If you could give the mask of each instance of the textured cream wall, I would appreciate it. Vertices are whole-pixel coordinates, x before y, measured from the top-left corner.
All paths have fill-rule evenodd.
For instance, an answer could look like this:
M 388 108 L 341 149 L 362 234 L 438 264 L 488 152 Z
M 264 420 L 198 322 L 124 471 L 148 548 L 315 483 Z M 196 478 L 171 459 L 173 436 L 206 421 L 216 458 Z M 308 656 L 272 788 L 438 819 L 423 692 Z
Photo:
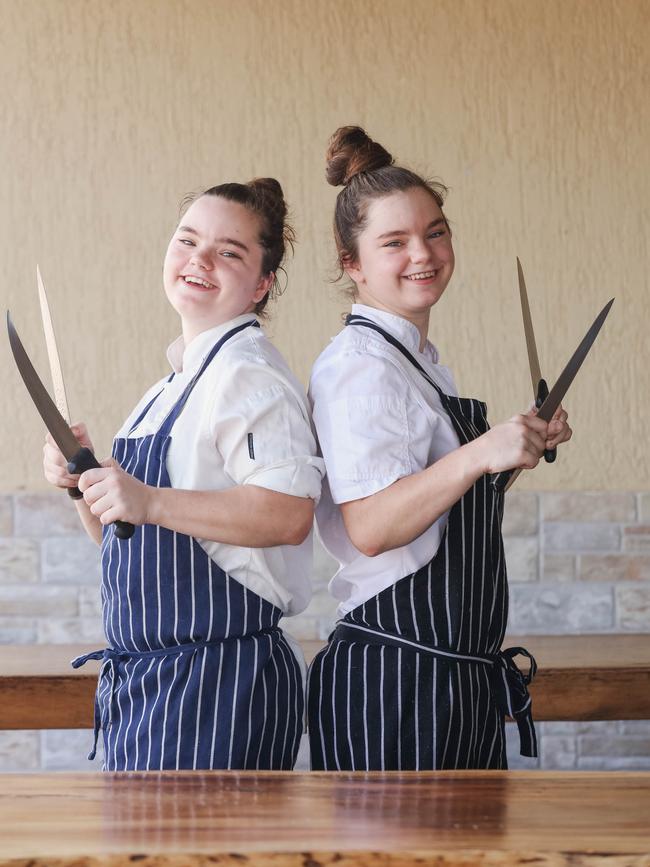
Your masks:
M 650 422 L 647 332 L 650 317 L 648 227 L 649 178 L 650 6 L 647 0 L 327 0 L 192 0 L 0 0 L 1 155 L 0 166 L 0 292 L 41 372 L 47 370 L 33 270 L 39 260 L 50 292 L 74 417 L 87 420 L 100 454 L 109 449 L 110 435 L 147 385 L 165 371 L 164 349 L 177 327 L 160 289 L 161 259 L 184 192 L 220 181 L 270 173 L 285 185 L 300 238 L 286 295 L 277 306 L 271 333 L 305 382 L 313 359 L 337 328 L 345 305 L 328 281 L 333 269 L 330 221 L 335 191 L 322 180 L 326 138 L 341 123 L 359 122 L 411 167 L 441 177 L 451 188 L 447 212 L 454 224 L 458 266 L 450 288 L 432 318 L 431 334 L 464 391 L 487 399 L 493 420 L 507 416 L 529 401 L 527 362 L 518 306 L 515 254 L 525 263 L 543 367 L 553 381 L 598 309 L 616 294 L 611 320 L 567 402 L 577 436 L 556 465 L 528 475 L 521 485 L 539 488 L 649 489 L 647 432 Z M 42 488 L 40 461 L 42 430 L 15 371 L 4 336 L 0 341 L 3 387 L 1 489 Z

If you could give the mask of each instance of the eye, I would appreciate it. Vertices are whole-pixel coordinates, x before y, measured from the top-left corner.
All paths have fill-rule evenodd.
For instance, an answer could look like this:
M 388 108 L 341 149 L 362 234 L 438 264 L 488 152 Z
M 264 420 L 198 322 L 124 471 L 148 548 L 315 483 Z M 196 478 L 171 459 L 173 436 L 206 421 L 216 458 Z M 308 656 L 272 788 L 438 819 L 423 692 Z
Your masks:
M 397 247 L 402 246 L 402 242 L 399 240 L 392 240 L 394 241 L 390 241 L 383 245 L 385 247 Z
M 439 229 L 429 234 L 428 237 L 434 239 L 438 238 L 442 236 L 446 233 L 444 229 Z
M 224 250 L 222 253 L 223 256 L 229 258 L 241 259 L 242 258 L 238 254 L 233 251 L 229 250 Z
M 184 245 L 189 246 L 195 246 L 195 244 L 193 240 L 186 238 L 178 238 L 179 242 Z

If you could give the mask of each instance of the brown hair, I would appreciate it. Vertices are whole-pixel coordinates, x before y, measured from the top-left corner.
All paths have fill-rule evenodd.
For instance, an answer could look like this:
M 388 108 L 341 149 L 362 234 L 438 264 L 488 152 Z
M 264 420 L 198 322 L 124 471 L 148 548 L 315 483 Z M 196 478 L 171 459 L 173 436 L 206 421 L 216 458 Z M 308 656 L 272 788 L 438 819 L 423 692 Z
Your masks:
M 429 192 L 441 209 L 448 189 L 439 182 L 426 180 L 411 170 L 395 165 L 392 155 L 367 135 L 358 125 L 338 128 L 329 140 L 326 157 L 326 179 L 332 186 L 344 185 L 336 200 L 334 220 L 334 236 L 339 259 L 340 279 L 345 264 L 356 259 L 358 255 L 358 236 L 365 226 L 369 201 L 400 191 L 404 191 L 414 187 L 422 188 Z
M 274 273 L 274 281 L 268 293 L 255 305 L 255 313 L 261 316 L 269 300 L 277 298 L 284 290 L 278 279 L 277 272 L 284 271 L 282 264 L 288 247 L 293 251 L 296 237 L 293 229 L 287 220 L 288 210 L 280 183 L 275 178 L 256 178 L 245 184 L 231 182 L 214 186 L 197 195 L 191 194 L 184 199 L 181 205 L 181 214 L 185 212 L 192 202 L 204 195 L 216 196 L 241 204 L 260 218 L 261 226 L 259 242 L 263 249 L 262 274 Z

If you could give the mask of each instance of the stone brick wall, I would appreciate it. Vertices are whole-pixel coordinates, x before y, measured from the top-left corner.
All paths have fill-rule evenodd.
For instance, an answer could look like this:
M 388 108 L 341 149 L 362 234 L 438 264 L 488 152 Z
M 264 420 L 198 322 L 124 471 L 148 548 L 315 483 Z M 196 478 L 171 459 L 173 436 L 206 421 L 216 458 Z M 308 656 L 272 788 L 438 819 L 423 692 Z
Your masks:
M 510 631 L 521 634 L 559 634 L 593 632 L 650 632 L 650 493 L 618 492 L 538 493 L 514 490 L 508 494 L 504 529 L 511 593 Z M 103 643 L 99 605 L 99 549 L 81 532 L 73 504 L 64 495 L 16 493 L 0 495 L 0 643 L 18 644 L 83 642 L 101 647 Z M 583 723 L 545 723 L 540 725 L 540 760 L 524 760 L 516 754 L 517 738 L 513 730 L 509 738 L 511 767 L 650 769 L 650 720 Z M 86 731 L 47 731 L 43 732 L 0 732 L 0 770 L 68 769 L 97 769 L 98 764 L 85 761 L 91 737 Z M 332 560 L 317 544 L 314 569 L 314 598 L 305 613 L 286 622 L 287 630 L 300 639 L 327 638 L 336 616 L 326 586 L 335 568 Z M 306 751 L 303 744 L 299 766 L 306 767 Z

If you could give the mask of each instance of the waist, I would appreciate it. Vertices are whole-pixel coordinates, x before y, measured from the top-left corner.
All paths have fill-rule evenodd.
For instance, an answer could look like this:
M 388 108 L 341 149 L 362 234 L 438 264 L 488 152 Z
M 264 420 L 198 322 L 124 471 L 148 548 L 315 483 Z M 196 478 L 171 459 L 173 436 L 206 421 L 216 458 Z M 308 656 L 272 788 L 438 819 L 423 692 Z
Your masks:
M 217 639 L 191 642 L 140 651 L 110 647 L 88 653 L 73 659 L 71 665 L 75 668 L 81 667 L 90 660 L 109 660 L 113 661 L 147 659 L 162 657 L 194 652 L 203 648 L 218 647 L 239 640 L 268 636 L 281 633 L 279 626 L 275 625 L 258 630 L 242 634 L 237 634 Z
M 430 654 L 439 658 L 470 663 L 483 664 L 492 666 L 500 662 L 500 653 L 472 653 L 464 652 L 450 648 L 419 641 L 383 630 L 375 629 L 358 624 L 347 622 L 339 622 L 330 637 L 330 641 L 344 641 L 375 645 L 392 646 Z

